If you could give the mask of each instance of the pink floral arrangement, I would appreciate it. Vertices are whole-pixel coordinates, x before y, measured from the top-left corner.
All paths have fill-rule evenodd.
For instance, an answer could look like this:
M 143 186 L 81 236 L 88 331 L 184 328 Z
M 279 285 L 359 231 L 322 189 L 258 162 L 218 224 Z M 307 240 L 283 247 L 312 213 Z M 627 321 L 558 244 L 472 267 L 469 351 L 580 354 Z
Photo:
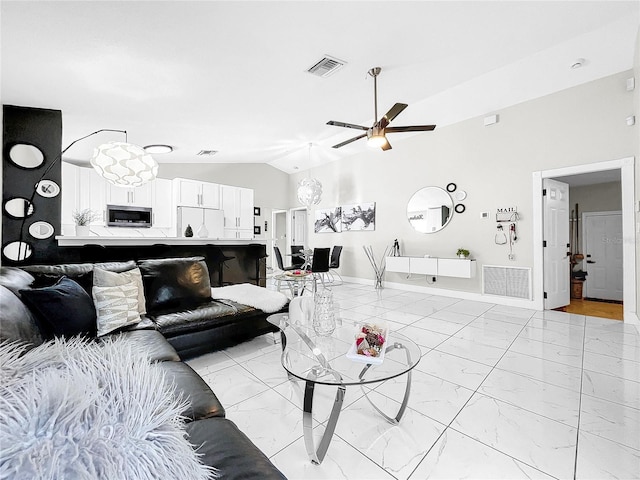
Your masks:
M 386 340 L 386 330 L 378 326 L 369 324 L 362 325 L 361 331 L 356 334 L 356 340 L 357 352 L 359 355 L 363 355 L 371 357 L 377 357 L 381 354 L 383 346 Z

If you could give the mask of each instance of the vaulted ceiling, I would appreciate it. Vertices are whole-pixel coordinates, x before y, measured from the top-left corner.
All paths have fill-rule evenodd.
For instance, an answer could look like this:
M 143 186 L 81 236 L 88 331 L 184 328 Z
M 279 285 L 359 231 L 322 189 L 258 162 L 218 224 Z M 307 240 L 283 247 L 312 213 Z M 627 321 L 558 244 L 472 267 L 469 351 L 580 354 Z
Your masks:
M 154 156 L 160 162 L 268 163 L 288 173 L 309 167 L 308 144 L 313 143 L 311 163 L 315 165 L 367 150 L 364 140 L 336 150 L 330 147 L 358 132 L 326 125 L 329 119 L 366 125 L 373 124 L 373 83 L 366 70 L 376 66 L 383 67 L 378 82 L 379 115 L 399 101 L 410 105 L 393 124 L 435 124 L 440 127 L 631 68 L 640 18 L 638 1 L 467 1 L 255 1 L 40 1 L 3 1 L 1 5 L 2 103 L 63 110 L 63 145 L 100 128 L 127 129 L 130 141 L 142 145 L 161 143 L 173 145 L 174 153 Z M 347 63 L 328 78 L 317 77 L 305 71 L 327 54 Z M 74 146 L 66 155 L 72 160 L 87 160 L 93 146 L 118 135 L 105 133 Z M 217 150 L 211 158 L 197 155 L 200 150 Z M 569 68 L 579 57 L 586 60 L 580 69 Z M 396 145 L 407 134 L 393 134 L 392 144 Z

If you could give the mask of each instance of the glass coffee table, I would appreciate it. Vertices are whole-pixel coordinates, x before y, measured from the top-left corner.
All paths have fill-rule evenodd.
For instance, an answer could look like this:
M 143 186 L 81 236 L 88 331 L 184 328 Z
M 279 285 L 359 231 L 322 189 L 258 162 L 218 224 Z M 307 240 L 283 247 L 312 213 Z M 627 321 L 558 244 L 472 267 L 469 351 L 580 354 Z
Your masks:
M 280 291 L 281 282 L 285 282 L 288 286 L 290 290 L 292 298 L 296 296 L 300 296 L 304 294 L 306 287 L 307 281 L 313 281 L 313 277 L 310 272 L 306 272 L 298 274 L 287 272 L 274 276 L 275 282 L 276 280 L 277 290 Z
M 355 340 L 355 335 L 361 323 L 344 320 L 339 321 L 336 330 L 329 336 L 316 335 L 311 325 L 290 324 L 288 314 L 275 314 L 268 317 L 268 321 L 281 328 L 282 350 L 281 362 L 291 379 L 298 379 L 305 382 L 303 406 L 303 431 L 306 450 L 313 463 L 320 464 L 325 456 L 337 424 L 342 407 L 347 386 L 360 386 L 366 398 L 376 411 L 392 424 L 397 424 L 401 419 L 407 407 L 411 388 L 411 371 L 419 362 L 421 355 L 420 347 L 407 337 L 395 332 L 390 333 L 386 343 L 385 357 L 381 365 L 348 359 L 346 355 Z M 372 402 L 363 386 L 369 384 L 379 383 L 406 374 L 406 385 L 403 399 L 397 414 L 392 417 L 385 414 Z M 317 384 L 335 386 L 337 390 L 333 406 L 322 437 L 317 448 L 313 436 L 312 413 L 314 389 Z

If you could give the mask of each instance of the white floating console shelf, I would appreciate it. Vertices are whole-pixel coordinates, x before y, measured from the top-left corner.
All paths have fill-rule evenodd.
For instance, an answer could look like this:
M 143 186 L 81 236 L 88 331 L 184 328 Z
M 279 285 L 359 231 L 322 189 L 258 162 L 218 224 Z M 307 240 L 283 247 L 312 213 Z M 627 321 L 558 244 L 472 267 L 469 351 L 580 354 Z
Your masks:
M 464 278 L 471 278 L 475 276 L 476 272 L 476 261 L 470 259 L 448 258 L 399 256 L 401 257 L 386 257 L 386 271 L 405 273 L 409 276 L 415 274 Z

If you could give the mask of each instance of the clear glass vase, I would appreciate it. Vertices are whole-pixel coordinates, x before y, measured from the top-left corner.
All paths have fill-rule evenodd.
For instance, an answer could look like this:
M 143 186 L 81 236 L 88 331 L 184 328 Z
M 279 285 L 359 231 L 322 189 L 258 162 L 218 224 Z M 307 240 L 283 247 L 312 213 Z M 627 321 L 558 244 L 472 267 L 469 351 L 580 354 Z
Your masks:
M 335 330 L 336 326 L 335 308 L 332 291 L 328 289 L 324 289 L 321 291 L 316 293 L 314 301 L 315 305 L 312 326 L 317 335 L 328 336 Z

